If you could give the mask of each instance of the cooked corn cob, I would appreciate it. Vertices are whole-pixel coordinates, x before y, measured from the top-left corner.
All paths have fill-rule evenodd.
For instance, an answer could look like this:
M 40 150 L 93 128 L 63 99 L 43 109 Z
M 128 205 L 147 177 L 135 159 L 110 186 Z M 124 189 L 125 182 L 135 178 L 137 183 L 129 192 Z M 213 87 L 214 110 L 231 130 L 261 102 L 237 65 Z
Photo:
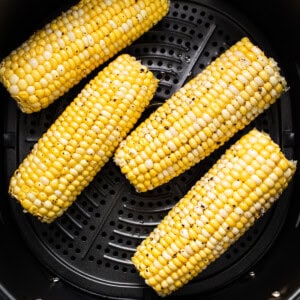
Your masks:
M 122 142 L 115 153 L 114 160 L 137 190 L 141 192 L 150 190 L 170 180 L 191 167 L 207 156 L 213 151 L 223 144 L 239 130 L 243 128 L 275 101 L 286 88 L 286 81 L 279 73 L 279 69 L 275 61 L 271 58 L 267 58 L 261 50 L 250 42 L 248 38 L 243 38 L 208 66 L 204 71 L 189 82 L 172 96 Z
M 131 43 L 152 27 L 168 12 L 169 0 L 81 0 L 78 4 L 72 7 L 43 28 L 35 33 L 17 49 L 11 52 L 0 64 L 0 81 L 4 84 L 23 112 L 29 113 L 36 112 L 46 107 L 76 84 L 94 69 Z
M 285 158 L 278 145 L 274 143 L 268 135 L 253 129 L 234 144 L 176 205 L 144 241 L 137 248 L 132 260 L 140 274 L 153 289 L 161 296 L 166 296 L 181 287 L 197 275 L 230 247 L 263 213 L 267 211 L 287 186 L 296 169 L 296 163 Z
M 81 192 L 92 180 L 96 174 L 112 155 L 114 150 L 133 126 L 153 96 L 158 85 L 158 81 L 151 72 L 132 57 L 125 54 L 120 56 L 111 63 L 92 80 L 88 83 L 76 98 L 65 110 L 35 145 L 32 151 L 24 160 L 11 178 L 9 189 L 9 193 L 19 201 L 25 210 L 39 217 L 41 221 L 50 223 L 67 209 Z

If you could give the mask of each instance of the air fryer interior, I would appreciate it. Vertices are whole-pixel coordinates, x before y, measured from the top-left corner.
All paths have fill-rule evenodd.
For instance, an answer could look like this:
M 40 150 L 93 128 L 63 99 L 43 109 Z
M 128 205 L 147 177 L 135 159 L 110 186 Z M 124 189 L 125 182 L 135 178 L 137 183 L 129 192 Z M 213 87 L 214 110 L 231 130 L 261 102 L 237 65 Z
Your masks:
M 38 113 L 28 115 L 22 114 L 2 86 L 0 90 L 2 104 L 4 161 L 5 165 L 3 194 L 4 198 L 2 224 L 7 236 L 3 251 L 7 248 L 8 256 L 12 254 L 9 247 L 25 250 L 15 252 L 20 256 L 16 259 L 26 265 L 26 256 L 32 262 L 31 279 L 24 279 L 32 285 L 31 292 L 25 283 L 15 283 L 23 288 L 22 297 L 39 297 L 34 283 L 41 281 L 48 292 L 42 299 L 52 299 L 52 294 L 60 292 L 71 299 L 92 299 L 97 296 L 125 299 L 154 299 L 158 298 L 152 290 L 145 285 L 137 273 L 130 260 L 135 248 L 164 216 L 168 211 L 207 170 L 228 146 L 244 133 L 254 126 L 269 133 L 279 145 L 290 160 L 295 158 L 295 126 L 293 122 L 293 103 L 297 90 L 298 78 L 290 76 L 290 67 L 287 58 L 283 56 L 281 47 L 273 43 L 272 36 L 267 34 L 253 21 L 227 3 L 215 1 L 189 1 L 173 0 L 168 15 L 156 26 L 123 52 L 134 55 L 152 70 L 160 81 L 159 87 L 155 97 L 142 117 L 146 116 L 185 83 L 231 45 L 242 37 L 247 36 L 278 61 L 284 75 L 286 75 L 291 89 L 282 96 L 280 100 L 218 151 L 182 175 L 161 187 L 150 192 L 137 194 L 112 161 L 107 164 L 64 215 L 52 224 L 43 224 L 28 214 L 24 214 L 19 204 L 14 200 L 9 198 L 6 192 L 9 178 L 15 169 L 41 135 L 59 115 L 96 71 L 48 108 Z M 262 211 L 262 216 L 258 222 L 220 258 L 190 283 L 175 293 L 171 298 L 183 299 L 199 295 L 210 297 L 243 280 L 251 284 L 258 278 L 255 270 L 276 247 L 284 229 L 289 224 L 288 217 L 294 204 L 293 186 L 290 186 L 270 211 L 266 213 Z M 12 48 L 18 45 L 32 30 L 26 27 L 19 37 L 19 41 L 9 39 Z M 44 19 L 36 20 L 38 26 L 47 19 L 54 17 L 61 9 L 55 8 L 49 13 L 44 12 Z M 16 272 L 17 279 L 19 271 L 3 262 L 9 279 L 10 273 Z M 35 278 L 40 273 L 33 268 L 41 269 L 42 278 Z M 11 290 L 12 285 L 10 281 L 7 295 Z M 64 9 L 71 4 L 64 3 Z M 14 236 L 8 235 L 9 229 Z M 272 289 L 268 295 L 272 298 Z

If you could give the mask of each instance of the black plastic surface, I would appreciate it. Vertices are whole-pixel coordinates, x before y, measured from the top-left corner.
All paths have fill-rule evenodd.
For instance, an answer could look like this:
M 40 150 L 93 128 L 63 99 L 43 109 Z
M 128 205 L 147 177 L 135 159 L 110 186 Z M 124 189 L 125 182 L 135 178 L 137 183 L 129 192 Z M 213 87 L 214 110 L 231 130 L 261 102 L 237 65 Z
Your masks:
M 26 243 L 38 260 L 51 270 L 54 278 L 59 277 L 75 286 L 88 292 L 116 298 L 154 299 L 155 295 L 150 289 L 145 287 L 129 260 L 136 246 L 150 231 L 167 212 L 223 151 L 221 150 L 179 178 L 152 192 L 141 195 L 136 194 L 113 163 L 110 161 L 64 216 L 50 226 L 42 224 L 29 216 L 23 214 L 18 204 L 10 200 L 13 216 Z M 173 1 L 169 15 L 156 27 L 125 51 L 138 57 L 153 70 L 161 81 L 157 95 L 153 102 L 154 106 L 162 102 L 192 76 L 201 71 L 209 62 L 243 35 L 248 35 L 271 55 L 277 58 L 270 45 L 257 28 L 255 28 L 238 13 L 225 5 L 214 1 L 201 2 Z M 220 259 L 212 265 L 196 279 L 176 294 L 180 296 L 208 293 L 220 288 L 246 273 L 265 253 L 273 242 L 285 220 L 290 198 L 287 192 L 272 210 L 267 214 L 237 243 Z M 5 119 L 4 144 L 6 151 L 6 180 L 10 176 L 17 165 L 28 152 L 34 143 L 80 89 L 81 84 L 49 108 L 41 113 L 28 116 L 20 113 L 5 91 L 0 90 L 3 97 L 8 102 L 7 113 L 9 118 Z M 275 140 L 279 142 L 289 157 L 293 157 L 293 130 L 291 119 L 290 94 L 286 93 L 280 101 L 252 124 L 269 132 Z

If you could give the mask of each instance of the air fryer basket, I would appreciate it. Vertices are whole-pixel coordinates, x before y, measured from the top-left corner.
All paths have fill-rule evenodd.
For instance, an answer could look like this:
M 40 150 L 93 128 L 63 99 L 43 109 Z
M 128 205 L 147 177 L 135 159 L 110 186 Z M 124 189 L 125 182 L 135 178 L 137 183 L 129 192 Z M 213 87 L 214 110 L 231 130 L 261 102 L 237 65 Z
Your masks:
M 42 265 L 53 274 L 52 284 L 60 280 L 74 286 L 84 294 L 123 299 L 157 299 L 155 293 L 144 284 L 130 260 L 135 248 L 150 232 L 168 211 L 207 170 L 232 142 L 254 126 L 269 133 L 290 159 L 294 159 L 294 129 L 292 123 L 291 94 L 287 91 L 280 100 L 228 143 L 208 158 L 174 180 L 150 192 L 137 194 L 111 159 L 107 164 L 64 215 L 50 225 L 41 223 L 29 215 L 23 213 L 19 204 L 14 199 L 8 199 L 9 210 L 24 242 Z M 134 55 L 152 70 L 160 81 L 156 95 L 142 118 L 146 116 L 161 103 L 226 49 L 242 37 L 247 36 L 278 61 L 285 75 L 285 70 L 280 58 L 274 50 L 270 41 L 239 12 L 221 2 L 202 0 L 188 1 L 172 0 L 169 14 L 156 26 L 123 52 Z M 265 254 L 273 244 L 285 221 L 290 204 L 292 186 L 289 188 L 267 214 L 263 210 L 261 219 L 237 242 L 220 258 L 190 283 L 175 293 L 174 297 L 182 299 L 189 296 L 204 295 L 220 289 L 245 275 L 255 277 L 255 273 L 251 269 Z M 7 101 L 7 116 L 4 120 L 5 175 L 6 187 L 10 176 L 37 140 L 81 89 L 93 74 L 48 108 L 38 113 L 27 115 L 20 112 L 5 90 L 1 87 L 1 101 Z

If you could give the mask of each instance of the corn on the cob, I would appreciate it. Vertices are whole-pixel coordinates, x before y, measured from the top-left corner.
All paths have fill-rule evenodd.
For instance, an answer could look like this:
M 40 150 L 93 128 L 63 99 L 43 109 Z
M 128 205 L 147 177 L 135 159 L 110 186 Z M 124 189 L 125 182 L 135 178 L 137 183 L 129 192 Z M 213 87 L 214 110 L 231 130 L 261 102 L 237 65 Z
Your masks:
M 58 118 L 48 130 L 38 141 L 31 152 L 24 160 L 11 178 L 9 189 L 9 193 L 21 203 L 25 210 L 37 216 L 44 222 L 50 223 L 67 209 L 81 192 L 92 180 L 96 174 L 112 155 L 114 150 L 133 126 L 153 96 L 159 82 L 150 71 L 134 58 L 125 54 L 120 56 L 111 63 L 92 80 L 88 83 L 80 93 Z
M 115 153 L 114 160 L 138 191 L 143 192 L 154 188 L 168 181 L 193 166 L 223 144 L 239 130 L 243 128 L 275 101 L 286 88 L 286 82 L 279 72 L 279 68 L 273 58 L 267 58 L 261 50 L 250 42 L 248 38 L 243 38 L 213 62 L 201 73 L 189 82 L 172 96 L 122 142 Z
M 274 143 L 268 135 L 253 129 L 234 144 L 176 205 L 144 241 L 137 248 L 132 260 L 140 274 L 151 287 L 161 296 L 166 296 L 182 286 L 192 279 L 229 248 L 263 213 L 267 211 L 287 186 L 296 169 L 296 163 L 285 158 L 278 145 Z
M 46 107 L 77 83 L 94 69 L 131 43 L 152 27 L 167 13 L 170 0 L 82 0 L 81 1 L 40 30 L 35 33 L 17 49 L 11 52 L 0 64 L 0 80 L 8 90 L 23 112 L 29 113 L 36 112 Z

